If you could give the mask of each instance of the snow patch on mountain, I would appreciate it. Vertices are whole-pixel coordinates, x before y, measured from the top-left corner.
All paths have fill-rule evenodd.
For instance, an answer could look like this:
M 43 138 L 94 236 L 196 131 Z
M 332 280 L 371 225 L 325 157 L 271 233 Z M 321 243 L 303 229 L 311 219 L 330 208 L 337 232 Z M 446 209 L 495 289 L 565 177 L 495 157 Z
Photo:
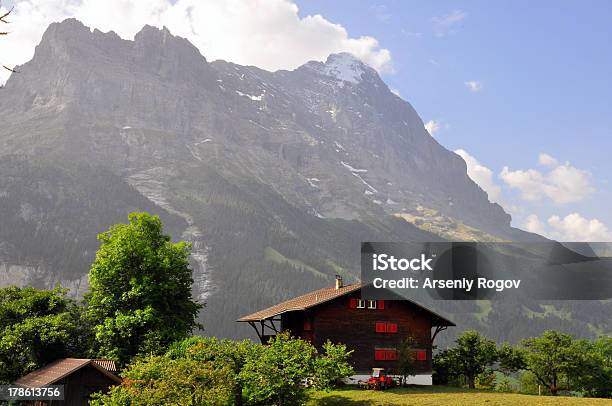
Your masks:
M 346 163 L 343 161 L 341 161 L 341 164 L 352 172 L 355 173 L 365 173 L 369 171 L 366 169 L 358 169 L 353 167 L 347 163 Z
M 241 96 L 246 97 L 254 101 L 260 101 L 262 100 L 264 95 L 263 93 L 258 96 L 256 96 L 244 93 L 240 91 L 236 90 L 236 93 Z
M 331 76 L 343 81 L 358 84 L 361 80 L 362 74 L 365 73 L 365 65 L 349 53 L 331 54 L 325 63 L 323 71 L 326 75 Z

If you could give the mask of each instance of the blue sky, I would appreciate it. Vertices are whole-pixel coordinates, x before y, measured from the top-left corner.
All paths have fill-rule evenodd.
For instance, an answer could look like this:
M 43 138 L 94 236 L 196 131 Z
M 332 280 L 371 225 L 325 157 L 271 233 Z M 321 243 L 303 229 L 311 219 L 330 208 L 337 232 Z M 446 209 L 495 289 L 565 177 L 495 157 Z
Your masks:
M 221 59 L 271 70 L 295 68 L 309 60 L 324 60 L 330 52 L 349 51 L 381 72 L 384 80 L 417 110 L 434 137 L 449 150 L 457 151 L 467 162 L 469 175 L 513 215 L 513 224 L 562 240 L 612 240 L 612 178 L 612 163 L 608 156 L 612 142 L 612 74 L 612 2 L 603 0 L 575 1 L 436 1 L 272 0 L 70 0 L 4 0 L 4 6 L 15 4 L 9 39 L 0 42 L 0 62 L 12 66 L 28 61 L 48 24 L 73 16 L 89 26 L 106 32 L 110 30 L 129 40 L 146 24 L 168 27 L 173 34 L 183 36 L 192 42 L 208 60 Z M 0 70 L 0 81 L 5 80 L 9 72 Z
M 612 51 L 612 1 L 575 2 L 529 1 L 385 1 L 369 2 L 309 0 L 298 2 L 301 15 L 321 14 L 331 21 L 342 24 L 354 37 L 369 35 L 378 39 L 381 46 L 391 50 L 393 71 L 383 74 L 385 81 L 415 107 L 425 122 L 435 120 L 440 122 L 440 128 L 433 136 L 450 150 L 463 149 L 492 171 L 494 180 L 502 189 L 503 201 L 523 209 L 525 213 L 517 213 L 515 223 L 522 226 L 529 214 L 536 214 L 544 224 L 552 215 L 563 217 L 576 212 L 588 219 L 597 218 L 612 230 L 611 187 L 612 161 L 609 156 L 612 145 Z M 549 198 L 522 200 L 520 190 L 511 188 L 497 176 L 506 165 L 510 171 L 533 168 L 544 175 L 552 169 L 538 164 L 539 153 L 547 153 L 562 163 L 569 161 L 571 166 L 591 173 L 590 182 L 594 191 L 579 201 L 559 204 Z M 482 87 L 478 92 L 468 91 L 465 81 L 479 81 Z

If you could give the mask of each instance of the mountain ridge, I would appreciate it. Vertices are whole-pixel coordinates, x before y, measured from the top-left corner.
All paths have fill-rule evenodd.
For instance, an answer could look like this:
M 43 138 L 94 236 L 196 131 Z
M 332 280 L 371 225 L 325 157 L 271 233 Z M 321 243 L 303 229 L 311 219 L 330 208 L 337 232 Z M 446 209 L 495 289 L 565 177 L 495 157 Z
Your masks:
M 347 54 L 333 54 L 324 62 L 309 62 L 291 71 L 269 71 L 222 61 L 208 62 L 195 46 L 163 29 L 146 26 L 130 41 L 86 27 L 75 19 L 50 25 L 32 59 L 8 80 L 0 99 L 0 114 L 8 118 L 0 130 L 0 158 L 18 157 L 25 170 L 10 176 L 0 173 L 0 214 L 26 230 L 49 229 L 60 243 L 54 250 L 71 259 L 66 269 L 27 244 L 27 234 L 19 239 L 7 233 L 0 235 L 0 263 L 19 268 L 20 282 L 47 286 L 49 281 L 69 284 L 82 279 L 97 244 L 90 239 L 75 252 L 70 239 L 86 231 L 94 235 L 115 222 L 124 222 L 129 210 L 147 210 L 161 215 L 174 239 L 186 239 L 194 245 L 193 262 L 196 298 L 208 304 L 201 317 L 213 335 L 242 336 L 249 334 L 232 323 L 240 314 L 330 284 L 337 273 L 349 281 L 358 279 L 360 241 L 440 241 L 446 230 L 461 236 L 464 230 L 479 230 L 500 240 L 542 240 L 539 236 L 510 228 L 510 216 L 498 205 L 489 202 L 486 193 L 468 177 L 465 161 L 430 137 L 412 105 L 392 93 L 375 71 Z M 59 186 L 30 168 L 39 166 L 62 174 L 61 190 L 84 190 L 68 200 L 61 195 L 48 197 L 45 190 Z M 472 327 L 481 321 L 467 315 L 475 304 L 466 303 L 442 309 L 459 315 Z M 440 226 L 429 233 L 407 219 L 416 218 Z M 116 204 L 108 208 L 95 204 L 111 197 Z M 22 217 L 29 204 L 38 215 Z M 19 255 L 12 255 L 19 244 L 24 245 Z M 117 187 L 106 197 L 110 184 Z M 27 274 L 34 265 L 38 272 Z

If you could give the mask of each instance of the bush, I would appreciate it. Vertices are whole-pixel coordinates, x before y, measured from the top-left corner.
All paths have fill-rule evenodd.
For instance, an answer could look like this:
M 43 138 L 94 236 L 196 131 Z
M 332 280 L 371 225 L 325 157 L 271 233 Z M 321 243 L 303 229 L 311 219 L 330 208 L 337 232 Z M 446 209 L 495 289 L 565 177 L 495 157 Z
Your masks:
M 152 356 L 136 361 L 122 373 L 123 383 L 112 388 L 108 394 L 94 396 L 91 405 L 111 405 L 115 406 L 124 405 L 141 405 L 145 406 L 170 405 L 209 405 L 214 406 L 231 404 L 233 397 L 233 389 L 231 385 L 231 372 L 228 366 L 207 362 L 202 362 L 192 359 L 171 359 L 165 356 Z
M 346 345 L 340 344 L 333 344 L 328 340 L 323 346 L 324 354 L 319 356 L 315 359 L 313 383 L 315 387 L 319 389 L 328 390 L 340 384 L 343 378 L 353 375 L 354 371 L 348 361 L 353 351 L 347 351 Z
M 497 377 L 494 371 L 490 370 L 486 370 L 479 374 L 476 379 L 476 388 L 483 389 L 493 389 L 495 386 L 495 382 Z
M 300 339 L 291 338 L 288 333 L 282 333 L 271 339 L 268 345 L 255 357 L 248 357 L 239 377 L 245 386 L 248 404 L 277 405 L 294 405 L 303 404 L 305 400 L 305 390 L 304 381 L 313 376 L 316 349 L 309 343 Z
M 496 379 L 495 383 L 494 384 L 494 389 L 496 392 L 509 393 L 515 392 L 516 390 L 512 380 L 507 376 L 502 374 L 499 374 Z

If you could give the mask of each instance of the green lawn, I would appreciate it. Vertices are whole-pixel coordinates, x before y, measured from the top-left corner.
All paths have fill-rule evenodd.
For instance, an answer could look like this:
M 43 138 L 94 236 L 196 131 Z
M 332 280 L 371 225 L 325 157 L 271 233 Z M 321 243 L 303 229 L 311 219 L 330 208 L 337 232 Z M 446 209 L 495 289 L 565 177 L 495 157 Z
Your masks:
M 396 406 L 411 405 L 420 406 L 456 406 L 460 405 L 479 406 L 489 406 L 506 405 L 519 406 L 542 405 L 548 406 L 581 405 L 612 405 L 612 400 L 600 399 L 565 397 L 537 396 L 488 392 L 447 387 L 435 387 L 420 387 L 400 388 L 384 391 L 374 391 L 358 389 L 341 389 L 328 392 L 314 392 L 310 394 L 310 400 L 306 405 L 311 406 L 371 406 L 379 405 Z

